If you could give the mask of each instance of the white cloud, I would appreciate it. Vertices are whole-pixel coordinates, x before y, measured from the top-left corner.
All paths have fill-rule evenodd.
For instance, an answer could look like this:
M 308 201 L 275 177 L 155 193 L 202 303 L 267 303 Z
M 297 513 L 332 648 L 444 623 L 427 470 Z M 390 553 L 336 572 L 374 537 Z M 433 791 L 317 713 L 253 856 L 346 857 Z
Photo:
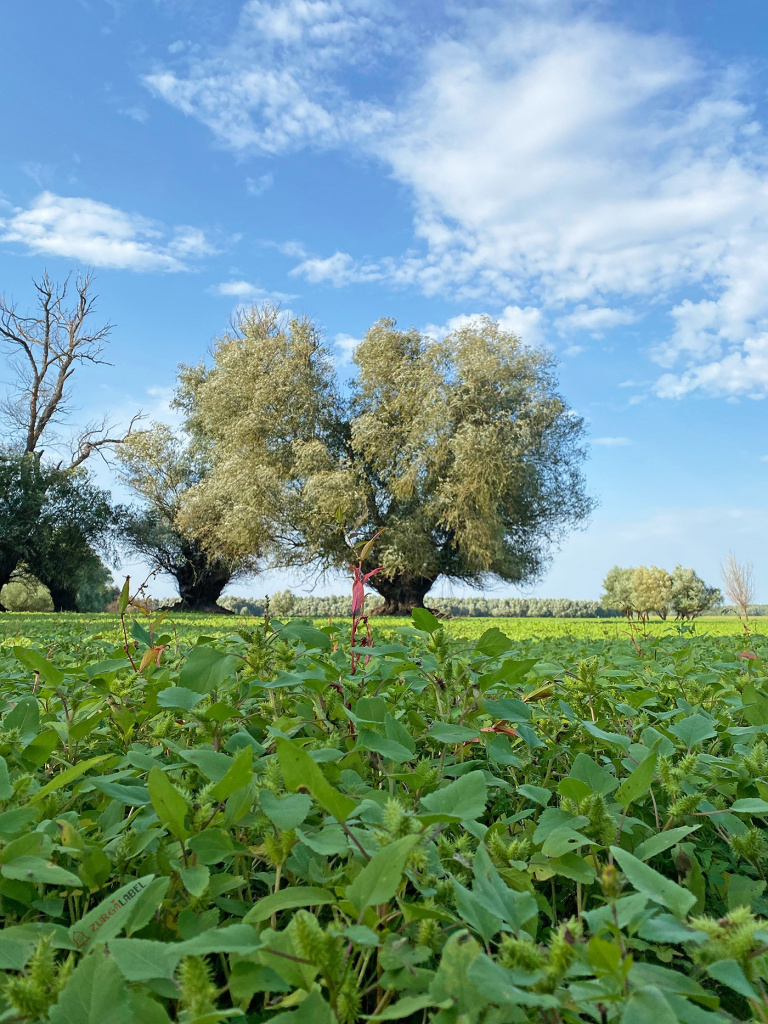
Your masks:
M 120 113 L 139 123 L 145 123 L 148 119 L 149 116 L 147 111 L 143 106 L 136 104 L 121 110 Z
M 248 194 L 254 197 L 259 197 L 271 188 L 273 184 L 273 175 L 270 173 L 266 173 L 256 178 L 246 177 L 246 190 Z
M 174 62 L 145 78 L 154 94 L 208 126 L 218 140 L 235 149 L 277 153 L 304 146 L 338 146 L 377 157 L 393 178 L 411 191 L 416 249 L 372 259 L 356 253 L 302 254 L 293 272 L 314 283 L 349 284 L 383 282 L 479 304 L 544 309 L 561 331 L 582 330 L 596 334 L 634 321 L 640 303 L 669 311 L 673 329 L 652 349 L 652 358 L 669 371 L 657 384 L 656 393 L 667 398 L 693 390 L 734 396 L 755 393 L 751 371 L 763 372 L 757 341 L 768 329 L 768 145 L 747 96 L 750 81 L 740 69 L 712 68 L 685 43 L 663 34 L 651 35 L 574 10 L 566 4 L 468 5 L 463 16 L 446 4 L 420 49 L 407 39 L 409 75 L 393 73 L 392 84 L 403 83 L 388 102 L 350 94 L 348 68 L 398 50 L 397 26 L 382 0 L 247 0 L 228 46 L 174 55 Z
M 217 284 L 213 290 L 216 294 L 237 299 L 242 302 L 257 303 L 270 302 L 276 305 L 295 299 L 296 295 L 280 292 L 268 291 L 257 283 L 244 280 L 235 280 Z
M 632 442 L 629 438 L 620 436 L 616 437 L 605 436 L 592 438 L 592 444 L 594 445 L 606 447 L 621 447 L 631 445 Z
M 334 339 L 334 347 L 336 351 L 336 364 L 340 367 L 350 363 L 353 355 L 357 347 L 360 343 L 362 339 L 345 333 L 338 333 Z
M 346 64 L 370 61 L 385 39 L 381 0 L 250 0 L 242 6 L 237 27 L 228 46 L 200 55 L 175 49 L 176 69 L 160 68 L 143 78 L 144 84 L 154 95 L 205 124 L 224 145 L 237 150 L 250 149 L 270 154 L 283 152 L 305 144 L 338 145 L 375 131 L 390 115 L 380 107 L 367 101 L 351 99 L 334 79 L 334 71 Z
M 526 344 L 538 347 L 545 344 L 544 324 L 541 310 L 534 307 L 522 307 L 509 305 L 499 313 L 482 313 L 460 314 L 448 319 L 444 325 L 428 324 L 424 329 L 424 333 L 441 340 L 451 331 L 458 330 L 480 319 L 484 316 L 489 316 L 498 322 L 502 329 L 515 334 Z
M 671 373 L 665 374 L 656 382 L 656 393 L 663 398 L 679 398 L 697 390 L 713 396 L 735 397 L 742 394 L 754 398 L 762 398 L 768 395 L 768 332 L 746 339 L 742 345 L 721 358 L 690 368 L 678 375 Z
M 631 310 L 605 307 L 589 307 L 584 304 L 580 304 L 570 313 L 555 320 L 555 325 L 561 334 L 576 330 L 582 330 L 589 331 L 593 336 L 600 337 L 606 330 L 617 326 L 630 324 L 637 321 L 638 315 Z
M 102 202 L 86 198 L 62 197 L 50 192 L 42 192 L 26 209 L 16 207 L 11 214 L 0 221 L 0 242 L 22 244 L 32 253 L 73 258 L 93 266 L 146 271 L 181 271 L 187 269 L 189 259 L 214 252 L 203 233 L 196 228 L 181 226 L 170 231 L 162 225 L 137 214 L 126 212 Z

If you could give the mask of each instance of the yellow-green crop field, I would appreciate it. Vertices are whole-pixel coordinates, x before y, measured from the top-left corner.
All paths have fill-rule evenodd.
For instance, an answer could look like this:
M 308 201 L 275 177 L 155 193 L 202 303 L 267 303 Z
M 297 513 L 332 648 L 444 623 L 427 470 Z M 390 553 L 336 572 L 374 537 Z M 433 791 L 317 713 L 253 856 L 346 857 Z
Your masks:
M 590 619 L 472 617 L 451 619 L 444 624 L 452 636 L 476 640 L 491 626 L 498 627 L 512 640 L 560 638 L 607 640 L 626 638 L 633 634 L 650 637 L 685 635 L 729 636 L 743 634 L 743 627 L 735 616 L 700 618 L 691 623 L 651 619 L 643 630 L 638 622 L 630 626 L 625 619 L 594 618 Z M 94 614 L 6 613 L 0 616 L 0 643 L 54 643 L 58 639 L 94 638 L 94 634 L 101 634 L 105 640 L 116 640 L 121 632 L 119 615 L 106 613 Z M 228 615 L 208 615 L 189 613 L 172 613 L 163 621 L 163 631 L 173 633 L 182 645 L 204 634 L 216 637 L 231 635 L 254 622 L 251 617 Z M 411 623 L 407 618 L 374 619 L 370 620 L 375 632 L 386 634 Z M 768 617 L 750 619 L 750 632 L 764 634 L 768 625 Z M 323 627 L 329 623 L 323 619 L 314 619 L 312 624 Z M 337 623 L 349 626 L 350 619 L 335 619 Z M 135 621 L 142 622 L 142 615 L 137 615 Z

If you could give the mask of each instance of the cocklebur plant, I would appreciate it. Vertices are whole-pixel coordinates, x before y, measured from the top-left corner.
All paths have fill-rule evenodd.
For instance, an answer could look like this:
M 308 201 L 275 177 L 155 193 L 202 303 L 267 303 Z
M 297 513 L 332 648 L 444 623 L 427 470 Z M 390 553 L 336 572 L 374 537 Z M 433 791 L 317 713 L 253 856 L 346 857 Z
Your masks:
M 729 985 L 760 984 L 765 903 L 763 841 L 768 815 L 761 748 L 768 698 L 755 671 L 747 690 L 735 654 L 718 638 L 644 640 L 642 659 L 629 641 L 547 640 L 516 644 L 495 627 L 476 641 L 454 639 L 445 627 L 422 616 L 415 630 L 388 626 L 386 639 L 374 629 L 351 677 L 348 626 L 270 623 L 264 635 L 264 660 L 254 669 L 251 636 L 210 637 L 135 674 L 118 641 L 96 640 L 38 654 L 41 681 L 30 702 L 31 670 L 0 646 L 0 725 L 17 736 L 0 763 L 0 902 L 5 924 L 0 955 L 14 949 L 2 982 L 25 981 L 40 933 L 58 943 L 55 961 L 111 972 L 110 991 L 152 1001 L 170 1021 L 242 1015 L 263 1023 L 288 1012 L 294 1024 L 324 1020 L 348 1024 L 388 1013 L 408 1024 L 566 1023 L 641 1019 L 649 985 L 658 989 L 652 1017 L 689 1024 L 702 1008 L 727 1020 L 750 1020 L 749 998 Z M 81 1024 L 62 1015 L 84 974 L 74 972 L 55 997 L 57 1024 Z M 590 679 L 592 706 L 576 688 L 580 662 L 601 667 Z M 124 1012 L 146 1022 L 154 1011 L 145 1004 Z M 747 903 L 752 918 L 719 924 Z M 138 667 L 146 654 L 139 639 L 131 650 Z M 113 681 L 121 702 L 105 704 Z M 720 963 L 744 964 L 738 977 Z M 685 702 L 674 673 L 682 666 Z
M 57 962 L 51 935 L 44 935 L 37 944 L 23 972 L 14 977 L 6 978 L 2 990 L 2 996 L 22 1020 L 45 1018 L 51 1006 L 56 1002 L 74 967 L 74 959 L 70 953 L 63 961 Z

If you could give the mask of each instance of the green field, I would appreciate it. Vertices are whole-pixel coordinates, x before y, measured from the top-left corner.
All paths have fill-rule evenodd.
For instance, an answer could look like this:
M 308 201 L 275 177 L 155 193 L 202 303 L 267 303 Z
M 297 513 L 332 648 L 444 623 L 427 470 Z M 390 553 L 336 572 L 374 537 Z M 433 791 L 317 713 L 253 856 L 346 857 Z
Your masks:
M 611 620 L 462 619 L 441 623 L 422 611 L 414 622 L 377 622 L 372 646 L 350 646 L 350 623 L 264 622 L 237 617 L 176 615 L 157 622 L 109 616 L 18 614 L 0 617 L 0 1020 L 25 1024 L 270 1024 L 350 1024 L 391 1019 L 411 1024 L 746 1024 L 768 1020 L 768 643 L 760 622 L 747 638 L 735 620 L 699 619 L 692 628 L 654 622 L 643 633 Z
M 716 636 L 743 635 L 745 631 L 737 617 L 701 617 L 690 623 L 651 619 L 644 631 L 637 622 L 631 628 L 625 619 L 494 618 L 472 617 L 451 619 L 445 622 L 445 628 L 452 636 L 476 639 L 490 626 L 496 626 L 513 640 L 569 637 L 607 640 L 624 638 L 631 635 L 670 636 L 684 634 Z M 54 643 L 59 639 L 91 638 L 96 634 L 111 640 L 117 639 L 121 632 L 119 616 L 115 614 L 62 614 L 18 612 L 0 614 L 0 641 Z M 192 613 L 171 613 L 163 626 L 183 643 L 204 634 L 217 637 L 226 636 L 251 625 L 255 621 L 249 617 L 228 615 L 200 615 Z M 410 620 L 405 618 L 371 619 L 375 632 L 384 633 L 409 625 Z M 751 619 L 751 630 L 761 635 L 768 627 L 768 618 Z M 314 624 L 321 627 L 327 625 L 327 620 L 314 619 Z M 350 619 L 334 620 L 341 625 L 349 625 Z M 144 621 L 139 615 L 135 621 Z

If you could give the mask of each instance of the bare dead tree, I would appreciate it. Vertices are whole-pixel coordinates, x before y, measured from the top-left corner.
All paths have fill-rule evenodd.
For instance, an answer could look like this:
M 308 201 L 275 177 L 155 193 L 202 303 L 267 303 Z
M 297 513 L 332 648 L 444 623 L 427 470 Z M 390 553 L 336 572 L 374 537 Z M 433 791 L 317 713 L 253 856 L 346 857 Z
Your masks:
M 744 618 L 745 625 L 748 621 L 749 607 L 754 601 L 755 588 L 753 567 L 753 563 L 739 563 L 731 552 L 721 567 L 724 589 L 731 602 L 738 608 L 740 617 Z
M 25 316 L 19 312 L 16 303 L 0 295 L 0 337 L 11 351 L 10 364 L 16 378 L 10 383 L 12 392 L 2 405 L 2 412 L 19 433 L 26 453 L 39 453 L 44 439 L 50 437 L 51 429 L 68 409 L 72 394 L 72 378 L 78 368 L 85 363 L 100 364 L 107 362 L 101 356 L 113 327 L 109 322 L 93 329 L 90 324 L 97 297 L 91 294 L 93 279 L 92 271 L 76 277 L 71 304 L 66 303 L 71 290 L 71 275 L 61 284 L 53 282 L 46 271 L 40 281 L 33 283 L 37 293 L 37 310 Z M 70 468 L 81 465 L 96 452 L 103 452 L 120 444 L 126 435 L 112 436 L 113 430 L 106 418 L 99 423 L 89 424 L 73 441 Z M 138 418 L 134 417 L 128 429 L 129 434 Z

